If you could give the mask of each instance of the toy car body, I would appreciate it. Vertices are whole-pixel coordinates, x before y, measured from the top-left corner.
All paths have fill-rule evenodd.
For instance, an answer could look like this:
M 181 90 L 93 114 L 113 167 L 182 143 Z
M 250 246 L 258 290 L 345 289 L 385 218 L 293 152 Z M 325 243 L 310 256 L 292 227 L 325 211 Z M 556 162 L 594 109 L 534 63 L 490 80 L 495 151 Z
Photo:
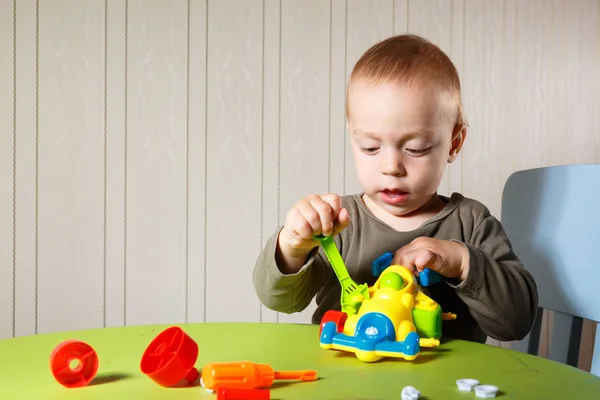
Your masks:
M 358 359 L 367 362 L 377 361 L 384 357 L 392 357 L 413 360 L 418 356 L 421 347 L 438 347 L 442 331 L 442 319 L 453 319 L 453 314 L 444 315 L 439 304 L 424 293 L 418 285 L 412 272 L 403 266 L 391 265 L 383 271 L 373 286 L 369 287 L 369 298 L 355 299 L 359 303 L 356 314 L 348 315 L 347 313 L 333 310 L 326 312 L 321 321 L 320 346 L 324 349 L 328 349 L 354 352 Z

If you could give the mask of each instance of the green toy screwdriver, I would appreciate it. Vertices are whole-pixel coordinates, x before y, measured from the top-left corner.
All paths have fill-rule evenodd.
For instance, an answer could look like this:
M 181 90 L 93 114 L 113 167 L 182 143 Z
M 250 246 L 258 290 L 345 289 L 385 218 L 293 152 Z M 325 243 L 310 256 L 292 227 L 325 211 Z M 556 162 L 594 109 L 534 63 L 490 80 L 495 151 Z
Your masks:
M 348 271 L 336 245 L 331 236 L 317 235 L 313 238 L 319 240 L 330 263 L 340 283 L 342 289 L 341 294 L 341 309 L 348 315 L 356 314 L 358 305 L 365 299 L 369 299 L 369 292 L 367 284 L 358 285 L 349 275 Z

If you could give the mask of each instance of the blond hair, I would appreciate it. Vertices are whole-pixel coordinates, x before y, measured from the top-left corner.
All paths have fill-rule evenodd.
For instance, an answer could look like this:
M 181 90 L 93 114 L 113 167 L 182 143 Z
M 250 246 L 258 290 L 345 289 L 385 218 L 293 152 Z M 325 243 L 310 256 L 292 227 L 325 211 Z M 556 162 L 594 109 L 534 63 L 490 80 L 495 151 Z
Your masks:
M 456 104 L 455 117 L 455 127 L 461 129 L 467 125 L 462 104 L 460 79 L 457 71 L 452 61 L 439 47 L 422 37 L 412 34 L 401 34 L 386 39 L 374 45 L 365 52 L 356 63 L 351 73 L 348 85 L 348 94 L 352 83 L 358 80 L 365 81 L 372 84 L 384 83 L 391 83 L 406 85 L 415 83 L 436 91 L 437 93 L 444 92 L 448 93 Z M 345 107 L 348 114 L 348 100 Z

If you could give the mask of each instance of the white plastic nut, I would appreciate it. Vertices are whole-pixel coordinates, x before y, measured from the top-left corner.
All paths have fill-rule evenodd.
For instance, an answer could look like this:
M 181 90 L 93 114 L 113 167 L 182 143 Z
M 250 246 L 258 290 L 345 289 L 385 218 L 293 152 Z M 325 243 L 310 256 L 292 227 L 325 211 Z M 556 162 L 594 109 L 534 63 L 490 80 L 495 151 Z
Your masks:
M 464 391 L 470 391 L 479 384 L 479 381 L 474 379 L 460 379 L 456 381 L 459 390 Z
M 420 392 L 415 388 L 411 386 L 407 386 L 402 390 L 401 395 L 401 399 L 404 400 L 416 400 L 420 397 Z
M 474 388 L 476 396 L 480 398 L 495 398 L 498 391 L 498 389 L 496 386 L 488 385 L 479 385 Z
M 378 329 L 375 327 L 368 327 L 365 331 L 366 334 L 370 336 L 376 336 L 378 333 Z

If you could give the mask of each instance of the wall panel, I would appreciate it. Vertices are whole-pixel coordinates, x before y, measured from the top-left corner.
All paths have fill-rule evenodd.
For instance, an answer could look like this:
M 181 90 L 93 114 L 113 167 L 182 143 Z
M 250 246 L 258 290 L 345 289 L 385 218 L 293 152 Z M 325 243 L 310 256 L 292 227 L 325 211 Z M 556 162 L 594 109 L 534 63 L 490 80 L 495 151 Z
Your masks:
M 187 3 L 183 1 L 148 2 L 141 0 L 130 0 L 127 5 L 126 18 L 126 62 L 125 181 L 125 243 L 126 309 L 125 322 L 132 325 L 150 323 L 154 321 L 179 322 L 185 320 L 186 288 L 186 220 L 187 67 Z
M 104 104 L 104 1 L 84 2 L 69 0 L 63 9 L 46 2 L 39 2 L 39 124 L 37 152 L 38 172 L 37 180 L 38 184 L 38 329 L 43 332 L 90 328 L 103 325 L 104 273 Z
M 206 321 L 255 321 L 259 319 L 260 304 L 250 284 L 254 262 L 250 255 L 255 255 L 261 243 L 260 228 L 261 193 L 260 188 L 261 173 L 262 125 L 262 2 L 257 0 L 244 2 L 230 0 L 209 3 L 208 68 L 207 151 L 208 163 L 207 181 L 205 187 L 207 197 L 206 242 Z M 223 307 L 228 303 L 236 306 Z
M 15 233 L 16 247 L 15 260 L 16 264 L 14 304 L 15 320 L 15 335 L 20 336 L 38 333 L 38 251 L 37 247 L 38 230 L 38 195 L 37 174 L 39 167 L 37 160 L 37 146 L 39 129 L 38 110 L 38 84 L 37 63 L 38 15 L 35 0 L 17 1 L 16 20 L 16 35 L 17 39 L 16 56 L 16 97 L 17 101 L 16 116 L 17 137 L 16 174 L 16 229 Z
M 14 229 L 13 222 L 14 210 L 15 168 L 14 168 L 16 144 L 15 131 L 15 109 L 16 101 L 14 80 L 16 76 L 14 65 L 16 58 L 14 46 L 15 42 L 14 27 L 14 3 L 5 2 L 0 7 L 0 53 L 6 55 L 0 58 L 0 179 L 3 183 L 0 187 L 0 338 L 13 336 L 14 325 L 13 312 L 13 287 L 15 275 L 13 269 L 14 254 L 13 247 Z

